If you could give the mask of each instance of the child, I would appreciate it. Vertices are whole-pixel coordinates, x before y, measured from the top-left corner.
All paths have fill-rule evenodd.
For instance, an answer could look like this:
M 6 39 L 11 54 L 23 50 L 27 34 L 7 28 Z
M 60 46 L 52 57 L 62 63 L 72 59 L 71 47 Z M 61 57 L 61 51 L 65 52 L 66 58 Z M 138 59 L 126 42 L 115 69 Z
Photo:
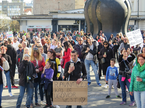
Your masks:
M 53 80 L 54 70 L 50 67 L 52 66 L 52 62 L 50 61 L 49 60 L 46 64 L 46 65 L 42 74 L 41 77 L 44 82 L 44 86 L 46 101 L 46 106 L 43 108 L 51 107 L 49 108 L 53 108 L 51 100 L 52 96 L 51 98 L 52 90 L 52 84 Z
M 108 83 L 109 87 L 108 96 L 107 94 L 106 98 L 110 98 L 111 90 L 113 84 L 115 92 L 117 98 L 121 98 L 118 93 L 117 86 L 117 80 L 118 72 L 117 67 L 113 66 L 115 65 L 115 60 L 113 57 L 110 61 L 110 65 L 112 65 L 107 68 L 106 77 L 106 83 Z

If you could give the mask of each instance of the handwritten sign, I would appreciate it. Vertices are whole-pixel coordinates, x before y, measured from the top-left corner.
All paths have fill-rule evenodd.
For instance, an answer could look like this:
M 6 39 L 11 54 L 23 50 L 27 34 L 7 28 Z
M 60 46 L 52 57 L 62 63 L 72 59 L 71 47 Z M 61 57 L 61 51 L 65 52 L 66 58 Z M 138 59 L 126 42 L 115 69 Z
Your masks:
M 140 31 L 140 29 L 138 29 L 127 33 L 126 36 L 127 36 L 129 40 L 130 46 L 135 46 L 140 44 L 144 42 L 143 41 L 142 35 Z
M 81 82 L 79 85 L 75 83 L 77 82 L 75 81 L 53 81 L 53 104 L 56 105 L 87 105 L 88 91 L 88 82 L 86 81 Z
M 7 32 L 7 38 L 12 38 L 13 37 L 13 33 L 11 32 Z

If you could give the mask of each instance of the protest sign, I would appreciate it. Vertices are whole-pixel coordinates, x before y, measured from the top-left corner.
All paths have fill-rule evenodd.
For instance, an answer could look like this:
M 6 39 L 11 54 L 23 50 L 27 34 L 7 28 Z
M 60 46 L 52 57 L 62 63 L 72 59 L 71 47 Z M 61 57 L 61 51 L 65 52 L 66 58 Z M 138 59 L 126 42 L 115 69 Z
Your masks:
M 13 33 L 11 32 L 7 32 L 7 38 L 12 38 L 13 37 Z
M 75 83 L 77 82 L 75 81 L 53 81 L 53 104 L 56 105 L 87 105 L 88 91 L 88 82 L 86 81 L 81 82 L 79 85 Z
M 130 46 L 135 46 L 140 44 L 143 43 L 142 35 L 140 31 L 140 29 L 138 29 L 127 33 L 126 36 L 128 37 Z

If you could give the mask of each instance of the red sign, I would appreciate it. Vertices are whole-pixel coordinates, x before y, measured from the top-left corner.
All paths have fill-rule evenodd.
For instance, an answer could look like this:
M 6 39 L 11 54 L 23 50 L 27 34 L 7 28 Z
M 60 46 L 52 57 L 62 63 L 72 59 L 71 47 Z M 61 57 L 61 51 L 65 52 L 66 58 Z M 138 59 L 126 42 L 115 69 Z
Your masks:
M 37 29 L 39 32 L 43 29 L 40 28 L 37 28 Z

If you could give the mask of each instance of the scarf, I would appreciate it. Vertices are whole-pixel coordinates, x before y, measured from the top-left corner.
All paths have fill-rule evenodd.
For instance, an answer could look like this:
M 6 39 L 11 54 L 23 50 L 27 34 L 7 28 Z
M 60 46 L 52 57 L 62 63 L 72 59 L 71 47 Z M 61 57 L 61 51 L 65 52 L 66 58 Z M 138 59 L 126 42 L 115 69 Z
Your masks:
M 145 62 L 143 66 L 140 66 L 139 62 L 137 65 L 137 68 L 140 73 L 141 72 L 145 70 Z

